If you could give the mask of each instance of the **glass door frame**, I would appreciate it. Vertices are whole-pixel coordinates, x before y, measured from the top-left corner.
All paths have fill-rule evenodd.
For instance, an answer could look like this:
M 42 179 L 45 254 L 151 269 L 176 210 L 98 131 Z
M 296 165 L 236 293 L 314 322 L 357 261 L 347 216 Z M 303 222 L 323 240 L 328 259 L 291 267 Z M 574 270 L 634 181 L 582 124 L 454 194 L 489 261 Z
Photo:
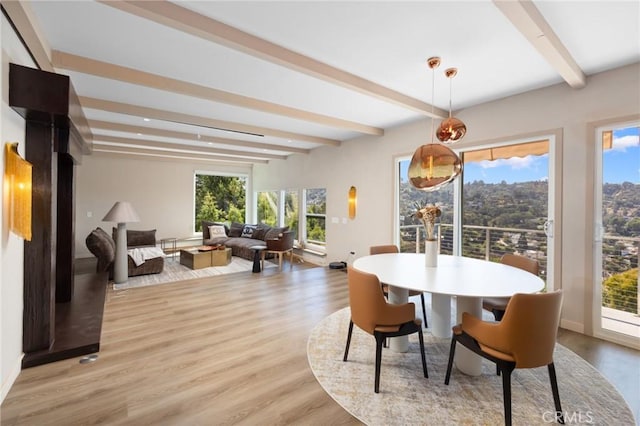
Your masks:
M 608 329 L 602 327 L 602 265 L 603 237 L 604 233 L 602 211 L 603 157 L 602 136 L 603 132 L 626 127 L 640 126 L 640 115 L 634 115 L 604 120 L 588 123 L 588 154 L 592 157 L 590 162 L 593 167 L 593 172 L 588 175 L 592 177 L 593 182 L 588 182 L 593 189 L 593 207 L 591 213 L 591 217 L 587 217 L 588 223 L 593 223 L 591 236 L 592 248 L 591 259 L 594 267 L 589 271 L 592 275 L 588 280 L 591 284 L 591 290 L 586 297 L 591 296 L 591 316 L 585 314 L 585 333 L 601 339 L 617 343 L 629 347 L 640 349 L 640 339 Z

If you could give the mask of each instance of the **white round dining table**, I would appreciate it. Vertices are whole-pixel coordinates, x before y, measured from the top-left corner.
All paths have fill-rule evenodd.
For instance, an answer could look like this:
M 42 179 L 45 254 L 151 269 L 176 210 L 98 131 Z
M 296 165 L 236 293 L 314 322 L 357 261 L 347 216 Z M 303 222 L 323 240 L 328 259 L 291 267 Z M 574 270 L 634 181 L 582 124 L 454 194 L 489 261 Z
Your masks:
M 361 271 L 375 274 L 381 282 L 389 285 L 389 303 L 407 303 L 409 289 L 432 293 L 432 309 L 431 332 L 435 337 L 450 337 L 452 332 L 451 309 L 451 296 L 456 296 L 457 323 L 461 322 L 462 312 L 467 312 L 477 317 L 482 318 L 482 297 L 510 297 L 517 293 L 535 293 L 541 291 L 545 285 L 544 281 L 537 276 L 521 269 L 499 263 L 459 256 L 439 255 L 436 267 L 425 267 L 425 255 L 416 253 L 391 253 L 365 256 L 354 261 L 352 267 Z M 456 352 L 455 365 L 461 371 L 470 375 L 479 375 L 481 371 L 481 357 L 461 346 Z M 408 350 L 408 336 L 392 338 L 390 348 L 395 351 L 404 352 Z

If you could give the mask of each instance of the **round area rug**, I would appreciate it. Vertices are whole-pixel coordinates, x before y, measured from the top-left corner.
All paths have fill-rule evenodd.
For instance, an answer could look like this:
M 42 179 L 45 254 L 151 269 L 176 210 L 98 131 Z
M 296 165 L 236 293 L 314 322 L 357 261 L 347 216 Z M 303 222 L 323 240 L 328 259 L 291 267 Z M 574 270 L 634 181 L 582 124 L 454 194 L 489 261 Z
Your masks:
M 312 331 L 308 341 L 307 352 L 310 366 L 319 383 L 333 399 L 356 418 L 368 425 L 423 425 L 427 424 L 460 425 L 495 425 L 504 424 L 501 377 L 496 375 L 495 364 L 483 360 L 482 376 L 473 377 L 462 374 L 454 366 L 449 385 L 444 384 L 450 344 L 450 338 L 435 338 L 428 332 L 424 333 L 429 379 L 423 377 L 417 334 L 410 335 L 409 352 L 397 353 L 383 347 L 379 395 L 374 393 L 375 338 L 354 326 L 348 361 L 342 361 L 350 316 L 350 308 L 345 308 L 325 318 Z M 572 351 L 557 343 L 554 356 L 560 396 L 566 424 L 634 425 L 635 421 L 632 413 L 622 396 L 598 371 Z M 532 369 L 517 369 L 512 374 L 512 413 L 514 425 L 556 424 L 553 417 L 554 407 L 547 367 Z

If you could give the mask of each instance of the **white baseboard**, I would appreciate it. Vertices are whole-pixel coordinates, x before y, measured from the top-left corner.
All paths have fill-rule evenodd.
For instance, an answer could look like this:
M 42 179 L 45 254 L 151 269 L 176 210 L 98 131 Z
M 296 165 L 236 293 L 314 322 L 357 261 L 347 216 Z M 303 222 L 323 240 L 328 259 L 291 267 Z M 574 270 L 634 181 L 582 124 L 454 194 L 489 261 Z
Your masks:
M 561 319 L 560 324 L 561 328 L 576 332 L 583 334 L 584 334 L 584 324 L 571 321 L 563 319 Z
M 22 359 L 24 356 L 24 352 L 16 361 L 10 371 L 8 377 L 2 379 L 2 385 L 0 391 L 0 403 L 2 403 L 9 392 L 14 383 L 18 377 L 21 371 Z

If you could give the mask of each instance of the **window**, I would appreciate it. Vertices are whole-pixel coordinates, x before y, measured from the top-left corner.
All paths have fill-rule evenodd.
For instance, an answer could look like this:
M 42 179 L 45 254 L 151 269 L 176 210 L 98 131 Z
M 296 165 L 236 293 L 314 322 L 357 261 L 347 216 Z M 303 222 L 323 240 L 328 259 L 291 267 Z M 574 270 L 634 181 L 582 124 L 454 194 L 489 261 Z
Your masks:
M 257 223 L 264 224 L 271 226 L 276 226 L 278 223 L 278 192 L 274 191 L 269 191 L 265 192 L 257 192 Z
M 306 241 L 307 245 L 314 245 L 321 246 L 323 250 L 326 243 L 325 233 L 326 215 L 326 188 L 316 188 L 314 189 L 306 189 L 304 192 L 305 218 Z
M 195 202 L 194 228 L 195 232 L 201 232 L 201 221 L 206 220 L 224 222 L 245 222 L 246 202 L 246 188 L 247 180 L 246 176 L 229 176 L 209 174 L 202 172 L 196 172 L 195 177 L 195 191 L 194 204 Z
M 289 230 L 294 232 L 294 239 L 299 240 L 298 226 L 299 222 L 299 192 L 296 190 L 285 190 L 284 204 L 284 214 L 285 216 L 284 221 L 284 225 L 289 227 Z
M 454 196 L 454 186 L 450 184 L 440 188 L 436 191 L 426 192 L 417 189 L 411 185 L 407 178 L 407 172 L 410 162 L 410 158 L 398 159 L 397 178 L 398 185 L 397 189 L 398 199 L 397 206 L 399 235 L 397 236 L 400 252 L 424 252 L 425 231 L 419 220 L 414 217 L 418 206 L 430 204 L 439 206 L 442 212 L 439 231 L 440 241 L 440 254 L 453 254 L 453 218 Z

